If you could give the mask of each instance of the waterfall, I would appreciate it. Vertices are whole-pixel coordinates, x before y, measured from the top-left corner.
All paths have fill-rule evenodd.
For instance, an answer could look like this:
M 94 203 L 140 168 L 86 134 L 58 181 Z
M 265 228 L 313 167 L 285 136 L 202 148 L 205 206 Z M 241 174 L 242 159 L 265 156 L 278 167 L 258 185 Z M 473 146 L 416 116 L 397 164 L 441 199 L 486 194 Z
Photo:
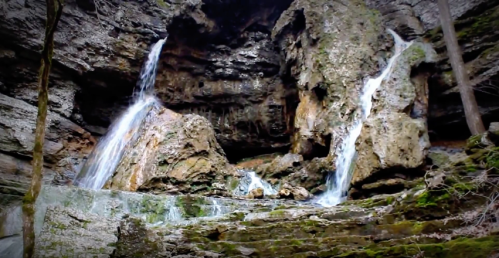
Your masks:
M 328 207 L 336 205 L 342 202 L 346 199 L 347 193 L 355 165 L 356 154 L 355 143 L 361 132 L 363 123 L 370 115 L 372 104 L 372 97 L 377 88 L 381 85 L 382 81 L 390 76 L 395 62 L 402 52 L 410 46 L 413 42 L 406 42 L 392 30 L 388 29 L 388 32 L 393 36 L 395 43 L 395 54 L 390 58 L 386 67 L 378 77 L 373 79 L 371 78 L 365 83 L 360 98 L 360 117 L 355 120 L 347 136 L 342 143 L 336 161 L 336 169 L 334 176 L 329 175 L 326 183 L 327 189 L 323 196 L 319 199 L 318 204 Z
M 109 178 L 111 177 L 123 156 L 124 148 L 137 137 L 137 133 L 142 122 L 152 107 L 158 103 L 154 96 L 153 91 L 156 76 L 157 64 L 162 47 L 167 38 L 159 40 L 152 48 L 147 60 L 141 72 L 137 88 L 139 92 L 134 92 L 134 103 L 111 125 L 108 133 L 100 140 L 74 181 L 74 185 L 81 187 L 95 189 L 101 189 Z
M 212 201 L 212 205 L 211 216 L 216 217 L 220 216 L 225 213 L 222 212 L 222 206 L 220 206 L 220 205 L 214 198 Z
M 278 192 L 274 189 L 271 187 L 273 186 L 259 177 L 257 175 L 254 171 L 241 169 L 239 172 L 244 174 L 244 177 L 240 180 L 239 184 L 236 188 L 233 193 L 236 195 L 245 195 L 249 194 L 252 190 L 259 188 L 262 188 L 264 192 L 264 195 L 276 195 Z
M 254 171 L 249 171 L 248 174 L 251 180 L 248 188 L 248 192 L 251 192 L 253 189 L 262 188 L 264 192 L 264 195 L 273 195 L 277 194 L 277 191 L 273 189 L 271 185 L 268 182 L 264 181 L 259 177 L 258 177 Z

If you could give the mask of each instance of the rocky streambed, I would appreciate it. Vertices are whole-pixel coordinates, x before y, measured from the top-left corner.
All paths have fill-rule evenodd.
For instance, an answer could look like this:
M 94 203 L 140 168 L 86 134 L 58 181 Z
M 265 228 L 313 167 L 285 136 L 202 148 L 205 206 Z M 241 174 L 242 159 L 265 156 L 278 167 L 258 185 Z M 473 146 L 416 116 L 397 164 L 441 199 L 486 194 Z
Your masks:
M 275 199 L 248 199 L 244 197 L 209 197 L 198 195 L 157 195 L 110 190 L 93 190 L 64 186 L 45 186 L 37 202 L 35 225 L 37 238 L 36 247 L 36 257 L 307 257 L 494 257 L 499 254 L 499 228 L 498 217 L 499 197 L 497 161 L 499 154 L 497 148 L 476 147 L 469 150 L 472 154 L 449 165 L 429 170 L 425 177 L 415 180 L 412 187 L 394 194 L 382 194 L 360 200 L 350 200 L 338 206 L 326 208 L 310 202 Z M 2 220 L 0 245 L 3 257 L 12 257 L 19 252 L 20 236 L 12 233 L 20 230 L 19 210 L 10 211 Z

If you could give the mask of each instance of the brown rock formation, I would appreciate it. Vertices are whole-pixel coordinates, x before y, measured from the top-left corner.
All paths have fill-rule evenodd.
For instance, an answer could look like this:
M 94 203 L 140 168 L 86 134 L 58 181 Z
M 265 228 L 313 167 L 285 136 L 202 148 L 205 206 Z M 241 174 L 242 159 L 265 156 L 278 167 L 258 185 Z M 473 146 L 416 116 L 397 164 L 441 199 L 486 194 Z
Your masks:
M 215 134 L 208 120 L 198 115 L 182 115 L 164 108 L 158 108 L 151 111 L 139 132 L 140 137 L 126 149 L 124 155 L 113 176 L 107 184 L 107 188 L 129 191 L 150 191 L 156 193 L 168 193 L 173 194 L 184 193 L 227 194 L 226 177 L 235 176 L 234 168 L 229 165 L 220 146 L 216 141 Z

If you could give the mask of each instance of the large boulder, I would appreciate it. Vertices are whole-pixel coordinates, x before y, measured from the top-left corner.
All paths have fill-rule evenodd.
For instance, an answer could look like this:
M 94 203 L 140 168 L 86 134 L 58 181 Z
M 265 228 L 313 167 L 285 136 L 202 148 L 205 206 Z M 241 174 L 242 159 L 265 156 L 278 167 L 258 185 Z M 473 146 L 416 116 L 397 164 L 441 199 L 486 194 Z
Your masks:
M 151 191 L 157 193 L 189 193 L 226 194 L 228 189 L 226 178 L 237 175 L 236 171 L 228 162 L 222 149 L 216 140 L 214 132 L 208 120 L 198 115 L 182 115 L 165 108 L 156 108 L 151 111 L 141 129 L 139 138 L 125 150 L 123 157 L 114 174 L 107 184 L 107 188 L 131 191 Z
M 428 91 L 427 76 L 415 77 L 413 68 L 419 66 L 423 63 L 432 63 L 435 59 L 435 53 L 429 44 L 415 42 L 397 58 L 390 76 L 384 80 L 375 93 L 371 113 L 363 125 L 362 131 L 357 141 L 357 147 L 358 155 L 352 180 L 352 184 L 357 184 L 373 176 L 377 173 L 390 170 L 395 173 L 397 169 L 414 169 L 423 165 L 430 145 L 427 129 Z

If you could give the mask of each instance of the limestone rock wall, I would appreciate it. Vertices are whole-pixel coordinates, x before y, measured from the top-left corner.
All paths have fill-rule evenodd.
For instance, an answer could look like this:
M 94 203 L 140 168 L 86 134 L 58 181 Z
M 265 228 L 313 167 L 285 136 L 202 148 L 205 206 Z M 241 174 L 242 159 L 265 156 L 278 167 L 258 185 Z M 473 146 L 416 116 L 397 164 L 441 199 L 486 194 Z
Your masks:
M 205 117 L 213 124 L 218 141 L 225 150 L 230 160 L 235 161 L 262 153 L 288 150 L 293 116 L 297 99 L 296 90 L 279 74 L 280 66 L 280 53 L 275 48 L 270 35 L 276 21 L 292 0 L 263 1 L 265 0 L 247 1 L 223 0 L 225 1 L 203 1 L 203 5 L 197 11 L 176 17 L 168 27 L 170 37 L 163 49 L 155 91 L 167 107 L 181 113 L 194 113 Z
M 351 184 L 357 184 L 367 179 L 374 177 L 377 172 L 391 170 L 392 175 L 400 170 L 400 174 L 406 174 L 413 169 L 419 168 L 424 164 L 430 144 L 427 128 L 428 92 L 428 79 L 429 73 L 424 73 L 424 69 L 418 71 L 423 73 L 418 75 L 416 68 L 433 64 L 436 59 L 436 54 L 429 43 L 413 42 L 411 46 L 403 52 L 397 60 L 389 77 L 383 81 L 373 97 L 373 103 L 370 115 L 364 123 L 361 134 L 357 140 L 357 147 L 358 154 Z
M 54 62 L 49 84 L 49 112 L 45 145 L 45 174 L 57 175 L 57 183 L 68 183 L 78 170 L 83 160 L 90 152 L 95 142 L 94 136 L 105 133 L 107 126 L 127 105 L 147 49 L 155 39 L 165 36 L 165 25 L 175 12 L 181 9 L 181 4 L 172 4 L 167 11 L 154 1 L 137 2 L 133 1 L 98 1 L 99 7 L 93 1 L 77 0 L 67 0 L 65 4 L 63 14 L 55 35 Z M 31 170 L 30 162 L 33 143 L 37 110 L 37 87 L 40 51 L 42 47 L 46 13 L 44 1 L 3 1 L 0 5 L 0 94 L 0 149 L 2 164 L 0 169 L 2 193 L 13 195 L 23 195 Z M 182 7 L 193 3 L 189 1 L 182 3 Z M 52 178 L 45 178 L 50 182 Z

